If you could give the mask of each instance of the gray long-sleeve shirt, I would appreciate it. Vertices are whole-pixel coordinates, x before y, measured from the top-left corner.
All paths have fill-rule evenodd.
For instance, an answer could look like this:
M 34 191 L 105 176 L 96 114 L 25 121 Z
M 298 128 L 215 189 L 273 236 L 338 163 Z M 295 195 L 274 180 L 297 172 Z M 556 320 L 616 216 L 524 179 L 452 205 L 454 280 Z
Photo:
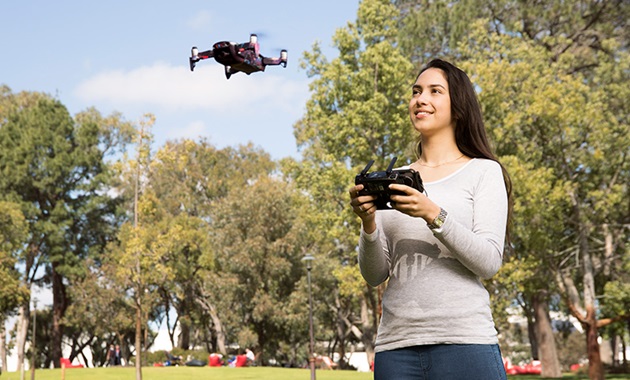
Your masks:
M 446 222 L 439 230 L 431 231 L 423 219 L 411 217 L 395 210 L 381 210 L 376 213 L 377 230 L 367 235 L 362 229 L 359 244 L 359 263 L 362 275 L 370 285 L 376 286 L 389 279 L 383 298 L 383 313 L 376 340 L 376 352 L 417 345 L 438 344 L 494 344 L 498 341 L 489 303 L 489 295 L 479 279 L 492 277 L 501 266 L 507 216 L 507 196 L 501 169 L 497 162 L 484 159 L 473 159 L 452 174 L 438 181 L 424 184 L 429 198 L 449 213 Z

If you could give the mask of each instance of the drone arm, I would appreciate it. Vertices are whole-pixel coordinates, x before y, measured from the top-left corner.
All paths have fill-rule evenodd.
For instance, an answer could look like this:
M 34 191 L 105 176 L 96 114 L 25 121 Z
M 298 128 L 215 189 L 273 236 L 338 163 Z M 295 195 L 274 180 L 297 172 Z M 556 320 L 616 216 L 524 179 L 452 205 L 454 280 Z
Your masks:
M 263 57 L 261 56 L 263 64 L 264 65 L 281 65 L 286 68 L 287 62 L 288 54 L 286 50 L 282 50 L 281 53 L 280 57 Z
M 264 65 L 278 65 L 282 63 L 280 58 L 268 57 L 261 57 Z
M 201 52 L 198 52 L 198 51 L 197 47 L 193 47 L 191 50 L 191 57 L 189 58 L 189 62 L 191 71 L 193 71 L 195 67 L 197 62 L 201 60 L 206 59 L 213 57 L 213 50 L 209 50 Z
M 197 60 L 207 59 L 209 58 L 213 58 L 213 50 L 211 49 L 212 50 L 208 50 L 201 52 L 198 53 L 198 58 Z

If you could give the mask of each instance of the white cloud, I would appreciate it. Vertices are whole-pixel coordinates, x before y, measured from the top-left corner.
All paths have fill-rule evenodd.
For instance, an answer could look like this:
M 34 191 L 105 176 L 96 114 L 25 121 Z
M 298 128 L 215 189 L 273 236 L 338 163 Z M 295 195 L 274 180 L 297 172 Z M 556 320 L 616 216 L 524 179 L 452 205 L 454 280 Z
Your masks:
M 131 106 L 156 107 L 170 111 L 193 110 L 233 111 L 250 107 L 254 104 L 280 108 L 294 112 L 296 107 L 301 109 L 308 95 L 308 81 L 292 81 L 280 75 L 267 72 L 263 73 L 254 73 L 250 76 L 240 73 L 233 75 L 230 80 L 226 80 L 223 66 L 212 62 L 203 62 L 192 72 L 185 66 L 173 66 L 163 63 L 157 63 L 131 70 L 113 70 L 100 73 L 80 83 L 74 90 L 75 95 L 86 104 L 106 104 L 118 109 L 123 110 Z
M 205 10 L 203 10 L 198 12 L 194 15 L 188 20 L 187 24 L 191 29 L 196 30 L 205 30 L 211 22 L 212 18 L 212 13 Z

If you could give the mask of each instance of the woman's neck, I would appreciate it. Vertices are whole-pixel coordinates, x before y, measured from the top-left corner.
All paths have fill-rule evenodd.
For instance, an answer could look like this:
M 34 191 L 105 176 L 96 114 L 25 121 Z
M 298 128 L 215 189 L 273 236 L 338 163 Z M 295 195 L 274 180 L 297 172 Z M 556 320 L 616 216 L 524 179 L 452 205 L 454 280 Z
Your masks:
M 463 157 L 463 153 L 458 148 L 454 140 L 446 141 L 434 141 L 422 141 L 422 154 L 418 161 L 421 165 L 430 166 L 438 166 L 450 162 L 455 161 Z

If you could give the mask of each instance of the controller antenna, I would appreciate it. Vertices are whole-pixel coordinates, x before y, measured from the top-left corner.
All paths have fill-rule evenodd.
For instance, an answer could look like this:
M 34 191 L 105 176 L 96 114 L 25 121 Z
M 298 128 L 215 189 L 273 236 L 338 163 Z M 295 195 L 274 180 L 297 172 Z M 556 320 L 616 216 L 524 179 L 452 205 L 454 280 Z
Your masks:
M 361 175 L 364 176 L 365 176 L 372 165 L 373 165 L 374 161 L 375 160 L 370 160 L 368 164 L 366 166 L 361 172 Z
M 395 155 L 390 162 L 390 163 L 386 171 L 387 176 L 389 176 L 391 173 L 393 169 L 394 165 L 397 160 L 397 158 Z

